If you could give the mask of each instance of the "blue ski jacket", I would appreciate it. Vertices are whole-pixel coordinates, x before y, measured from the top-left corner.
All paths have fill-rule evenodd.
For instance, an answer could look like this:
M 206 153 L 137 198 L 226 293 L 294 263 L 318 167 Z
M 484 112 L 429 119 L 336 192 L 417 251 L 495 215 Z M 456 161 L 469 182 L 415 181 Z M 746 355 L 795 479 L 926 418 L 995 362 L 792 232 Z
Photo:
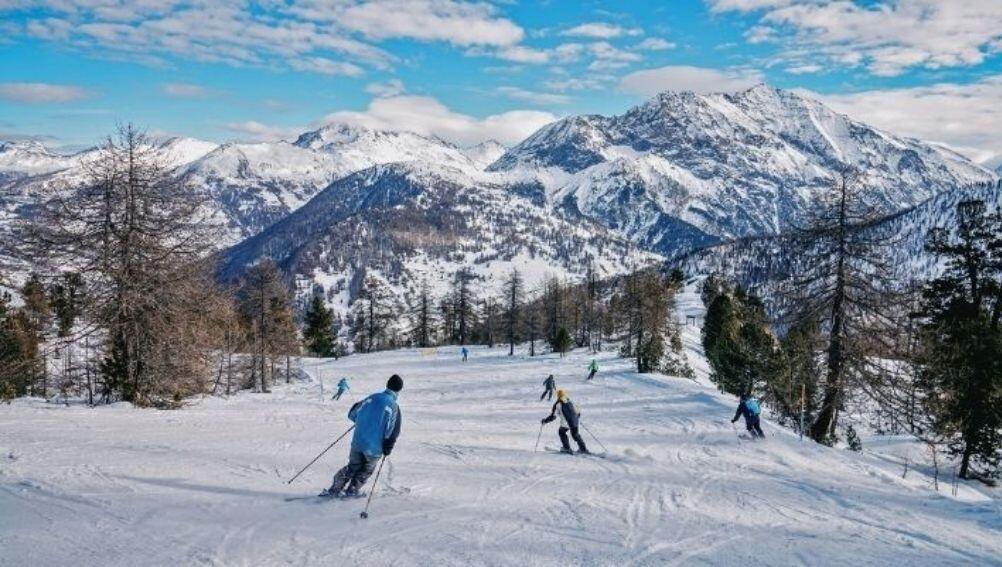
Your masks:
M 352 441 L 352 450 L 361 452 L 372 458 L 377 458 L 385 454 L 389 455 L 392 450 L 401 429 L 402 416 L 397 403 L 397 393 L 389 390 L 369 396 L 352 407 L 348 415 L 349 419 L 355 423 L 355 429 Z
M 348 382 L 346 378 L 342 378 L 338 383 L 337 386 L 338 390 L 345 391 L 351 390 Z
M 743 416 L 747 422 L 747 420 L 752 420 L 758 417 L 760 412 L 756 413 L 755 409 L 759 408 L 758 401 L 754 399 L 750 399 L 741 401 L 738 406 L 736 412 L 732 421 L 736 421 L 738 417 Z

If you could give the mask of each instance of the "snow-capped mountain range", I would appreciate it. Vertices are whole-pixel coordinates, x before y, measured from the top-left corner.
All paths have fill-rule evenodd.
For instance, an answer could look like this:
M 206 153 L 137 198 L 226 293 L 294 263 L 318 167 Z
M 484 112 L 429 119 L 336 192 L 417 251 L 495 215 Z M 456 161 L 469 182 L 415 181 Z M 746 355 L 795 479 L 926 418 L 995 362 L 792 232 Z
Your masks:
M 192 183 L 208 189 L 220 220 L 228 227 L 223 274 L 234 277 L 246 265 L 270 256 L 300 282 L 320 284 L 334 303 L 350 304 L 362 273 L 375 274 L 403 295 L 422 278 L 442 286 L 459 267 L 471 268 L 489 282 L 514 265 L 538 274 L 576 275 L 593 265 L 606 276 L 736 237 L 777 234 L 802 218 L 838 169 L 849 163 L 863 171 L 868 199 L 890 216 L 962 187 L 996 184 L 1000 176 L 945 148 L 871 128 L 797 93 L 760 86 L 735 94 L 663 93 L 617 116 L 574 116 L 553 122 L 508 151 L 495 141 L 464 149 L 432 137 L 336 124 L 307 132 L 291 142 L 216 145 L 190 139 L 173 139 L 162 144 L 178 171 Z M 7 219 L 17 217 L 27 204 L 81 180 L 90 151 L 68 156 L 53 155 L 40 144 L 0 144 L 0 201 Z

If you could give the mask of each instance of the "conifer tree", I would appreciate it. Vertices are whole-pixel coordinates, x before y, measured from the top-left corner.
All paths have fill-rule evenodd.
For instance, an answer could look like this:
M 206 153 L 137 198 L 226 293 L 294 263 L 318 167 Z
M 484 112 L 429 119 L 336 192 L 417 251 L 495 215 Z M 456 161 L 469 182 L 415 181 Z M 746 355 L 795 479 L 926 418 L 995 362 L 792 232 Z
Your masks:
M 922 407 L 929 413 L 934 431 L 948 441 L 950 452 L 960 458 L 960 478 L 998 475 L 1002 445 L 1002 331 L 999 320 L 1000 300 L 1002 296 L 1002 215 L 997 211 L 989 213 L 982 201 L 968 201 L 958 204 L 956 227 L 953 231 L 942 228 L 932 229 L 927 240 L 927 250 L 946 260 L 946 270 L 941 276 L 928 282 L 922 291 L 922 302 L 918 314 L 922 323 L 917 385 L 922 393 Z M 983 471 L 974 471 L 974 465 L 984 466 Z
M 509 345 L 509 356 L 513 356 L 516 341 L 521 318 L 521 306 L 523 301 L 524 287 L 524 283 L 521 274 L 514 267 L 504 282 L 505 308 L 504 314 L 506 333 L 506 338 Z
M 321 295 L 314 295 L 305 314 L 303 336 L 306 346 L 312 354 L 322 357 L 328 357 L 333 355 L 335 343 L 335 337 L 333 331 L 334 319 L 332 310 L 327 307 Z

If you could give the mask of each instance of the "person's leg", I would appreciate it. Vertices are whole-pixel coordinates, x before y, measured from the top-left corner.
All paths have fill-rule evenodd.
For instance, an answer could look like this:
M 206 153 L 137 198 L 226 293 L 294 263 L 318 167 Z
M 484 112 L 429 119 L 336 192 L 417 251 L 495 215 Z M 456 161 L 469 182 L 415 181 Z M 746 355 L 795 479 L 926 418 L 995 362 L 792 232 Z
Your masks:
M 586 445 L 579 433 L 578 427 L 573 427 L 570 431 L 573 438 L 577 444 L 580 452 L 588 452 Z
M 336 494 L 340 493 L 356 474 L 359 468 L 363 466 L 365 457 L 361 452 L 351 451 L 349 456 L 349 460 L 348 464 L 337 472 L 333 478 L 332 484 L 328 490 L 331 493 Z
M 571 450 L 569 440 L 567 435 L 568 429 L 564 427 L 560 427 L 558 430 L 558 434 L 560 438 L 561 443 L 564 450 L 569 451 Z
M 545 400 L 543 399 L 547 397 L 547 392 L 545 389 L 544 392 L 541 394 L 540 401 Z
M 554 392 L 553 389 L 549 389 L 547 393 L 547 399 L 548 401 L 552 401 L 552 397 Z
M 363 462 L 353 476 L 346 492 L 348 494 L 357 494 L 375 470 L 380 458 L 372 458 L 360 453 Z
M 752 421 L 749 429 L 751 430 L 753 429 L 752 433 L 764 438 L 764 434 L 761 428 L 760 419 L 757 415 Z

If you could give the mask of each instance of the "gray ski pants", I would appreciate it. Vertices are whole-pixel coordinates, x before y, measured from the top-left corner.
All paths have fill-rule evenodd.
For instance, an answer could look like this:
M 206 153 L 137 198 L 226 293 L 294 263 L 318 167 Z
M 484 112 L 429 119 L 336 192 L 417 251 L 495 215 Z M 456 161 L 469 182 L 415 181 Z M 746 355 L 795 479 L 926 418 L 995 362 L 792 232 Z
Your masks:
M 375 470 L 380 457 L 370 457 L 359 451 L 351 450 L 349 458 L 349 463 L 334 475 L 330 491 L 334 493 L 339 493 L 346 488 L 353 491 L 359 491 Z

